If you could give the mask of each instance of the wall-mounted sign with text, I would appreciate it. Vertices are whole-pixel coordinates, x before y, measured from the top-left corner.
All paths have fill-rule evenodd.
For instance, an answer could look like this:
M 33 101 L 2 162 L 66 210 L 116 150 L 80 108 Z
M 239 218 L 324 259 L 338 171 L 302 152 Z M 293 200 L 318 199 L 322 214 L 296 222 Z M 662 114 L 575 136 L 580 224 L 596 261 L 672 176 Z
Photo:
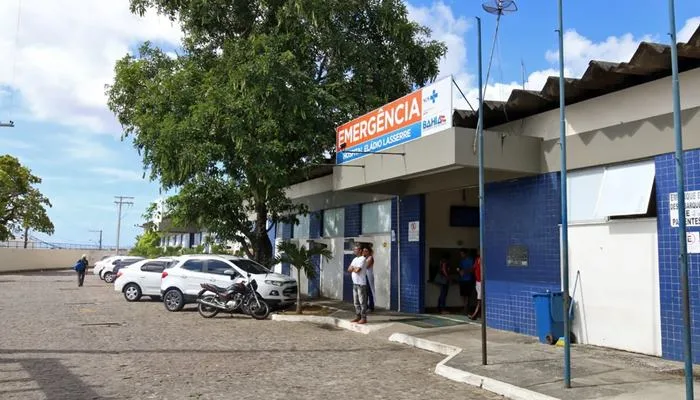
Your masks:
M 685 204 L 686 210 L 685 214 L 686 218 L 686 226 L 692 227 L 696 227 L 700 226 L 700 191 L 685 191 Z M 678 196 L 677 192 L 669 193 L 669 209 L 671 225 L 673 227 L 678 227 L 679 218 L 678 207 Z
M 393 147 L 452 127 L 453 106 L 452 77 L 448 76 L 414 92 L 342 125 L 336 129 L 336 163 L 339 164 L 385 150 Z

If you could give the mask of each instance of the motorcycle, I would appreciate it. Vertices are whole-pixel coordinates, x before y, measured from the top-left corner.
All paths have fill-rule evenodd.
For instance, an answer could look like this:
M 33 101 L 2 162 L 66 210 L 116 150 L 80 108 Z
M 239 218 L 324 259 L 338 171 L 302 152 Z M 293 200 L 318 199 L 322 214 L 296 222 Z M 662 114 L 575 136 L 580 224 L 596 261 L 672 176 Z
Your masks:
M 247 282 L 236 282 L 226 288 L 221 287 L 211 284 L 205 283 L 199 284 L 202 288 L 198 295 L 197 301 L 199 314 L 205 318 L 211 318 L 215 316 L 220 312 L 234 313 L 240 311 L 251 316 L 255 319 L 260 320 L 264 320 L 269 316 L 270 310 L 269 306 L 257 292 L 257 283 L 254 279 L 250 279 L 249 273 Z M 234 279 L 233 274 L 231 279 Z

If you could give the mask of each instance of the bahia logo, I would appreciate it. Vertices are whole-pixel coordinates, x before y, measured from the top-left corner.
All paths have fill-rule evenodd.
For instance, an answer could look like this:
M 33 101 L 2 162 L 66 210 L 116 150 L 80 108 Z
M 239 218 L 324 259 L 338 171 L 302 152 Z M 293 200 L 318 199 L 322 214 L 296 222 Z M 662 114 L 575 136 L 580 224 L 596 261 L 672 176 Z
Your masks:
M 427 129 L 435 127 L 442 125 L 446 123 L 446 116 L 444 115 L 438 115 L 440 116 L 435 116 L 426 120 L 424 120 L 422 125 L 423 129 Z

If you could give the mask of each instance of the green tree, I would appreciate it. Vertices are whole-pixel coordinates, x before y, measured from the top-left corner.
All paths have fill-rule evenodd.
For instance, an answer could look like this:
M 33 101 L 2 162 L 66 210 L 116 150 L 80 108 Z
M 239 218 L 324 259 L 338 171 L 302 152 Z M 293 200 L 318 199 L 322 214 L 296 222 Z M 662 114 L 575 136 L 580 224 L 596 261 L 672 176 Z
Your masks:
M 163 255 L 163 248 L 161 248 L 160 243 L 161 236 L 154 230 L 148 229 L 136 237 L 136 243 L 129 253 L 131 255 L 149 258 L 154 258 Z
M 316 268 L 313 262 L 313 257 L 320 256 L 328 260 L 332 258 L 333 254 L 329 249 L 321 246 L 315 246 L 308 249 L 303 246 L 299 246 L 291 242 L 284 241 L 277 246 L 278 254 L 274 260 L 274 264 L 283 263 L 289 263 L 297 269 L 297 283 L 300 284 L 302 273 L 309 279 L 315 279 L 316 275 Z M 296 310 L 297 314 L 302 314 L 301 290 L 297 290 L 297 299 Z
M 284 216 L 306 211 L 286 198 L 285 187 L 306 178 L 310 166 L 327 161 L 323 154 L 334 151 L 334 127 L 433 80 L 438 72 L 438 61 L 445 53 L 446 45 L 429 39 L 428 29 L 408 20 L 407 10 L 402 0 L 188 0 L 131 0 L 131 11 L 141 15 L 152 9 L 180 21 L 185 36 L 181 52 L 175 58 L 149 43 L 143 44 L 136 55 L 127 55 L 116 63 L 114 83 L 107 88 L 108 104 L 141 154 L 152 179 L 159 179 L 164 189 L 181 188 L 180 193 L 171 200 L 172 210 L 179 222 L 195 222 L 215 232 L 220 238 L 253 245 L 247 252 L 263 263 L 269 260 L 273 250 L 266 231 L 268 219 L 274 222 L 285 220 Z
M 20 225 L 24 235 L 24 249 L 28 246 L 29 231 L 32 230 L 50 235 L 54 233 L 54 226 L 47 213 L 46 207 L 52 207 L 51 202 L 36 189 L 32 188 L 25 197 L 21 206 L 20 217 Z
M 10 155 L 2 155 L 0 159 L 0 241 L 15 238 L 14 233 L 23 232 L 28 233 L 28 229 L 35 229 L 41 232 L 52 234 L 54 229 L 53 225 L 47 215 L 45 207 L 51 207 L 50 201 L 37 190 L 34 186 L 41 183 L 41 179 L 31 173 L 30 169 L 21 165 L 18 159 Z

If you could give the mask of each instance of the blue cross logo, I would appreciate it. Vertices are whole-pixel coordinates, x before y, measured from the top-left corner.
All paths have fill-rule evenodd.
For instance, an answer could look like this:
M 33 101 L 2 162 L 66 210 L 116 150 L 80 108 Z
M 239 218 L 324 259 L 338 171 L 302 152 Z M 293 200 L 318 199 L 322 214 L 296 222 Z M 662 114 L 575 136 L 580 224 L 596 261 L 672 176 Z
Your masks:
M 431 101 L 434 104 L 436 101 L 438 97 L 438 94 L 434 88 L 431 94 L 427 99 Z

